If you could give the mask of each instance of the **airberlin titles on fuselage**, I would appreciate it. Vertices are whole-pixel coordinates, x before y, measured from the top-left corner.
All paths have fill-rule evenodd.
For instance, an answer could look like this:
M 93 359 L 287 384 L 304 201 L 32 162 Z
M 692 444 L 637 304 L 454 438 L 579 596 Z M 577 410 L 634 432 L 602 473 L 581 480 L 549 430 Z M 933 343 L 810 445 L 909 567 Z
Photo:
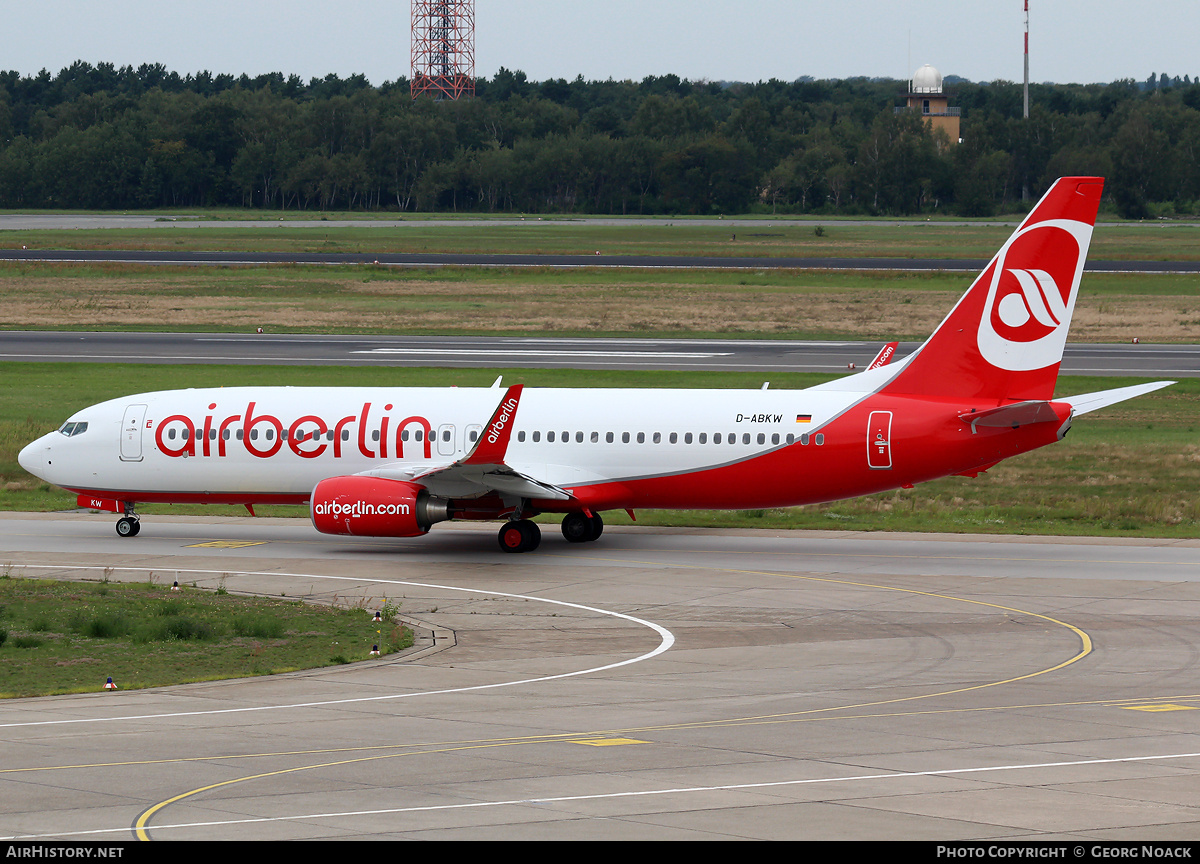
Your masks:
M 350 441 L 350 427 L 354 427 L 358 453 L 368 458 L 405 458 L 405 445 L 411 438 L 422 445 L 423 459 L 431 459 L 431 424 L 425 417 L 413 414 L 393 423 L 393 404 L 384 404 L 381 415 L 372 416 L 372 402 L 364 402 L 358 412 L 332 420 L 313 414 L 300 416 L 289 423 L 272 414 L 257 411 L 257 401 L 250 401 L 243 413 L 227 415 L 218 421 L 215 413 L 218 403 L 210 403 L 203 420 L 198 422 L 183 414 L 173 414 L 157 422 L 152 419 L 145 420 L 145 430 L 154 429 L 155 442 L 160 452 L 169 457 L 226 457 L 231 446 L 240 445 L 250 455 L 260 458 L 270 458 L 280 451 L 285 443 L 298 457 L 312 459 L 331 451 L 335 459 L 346 454 L 343 445 Z M 389 437 L 394 434 L 394 448 L 389 451 Z

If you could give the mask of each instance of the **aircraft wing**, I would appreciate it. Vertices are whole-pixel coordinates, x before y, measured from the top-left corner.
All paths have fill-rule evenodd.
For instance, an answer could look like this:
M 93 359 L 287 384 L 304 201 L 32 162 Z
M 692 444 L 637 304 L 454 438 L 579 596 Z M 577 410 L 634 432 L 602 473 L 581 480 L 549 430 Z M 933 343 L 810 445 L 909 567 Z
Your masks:
M 513 497 L 558 500 L 569 500 L 572 496 L 562 489 L 517 471 L 506 464 L 505 460 L 513 423 L 524 385 L 514 385 L 507 390 L 470 452 L 461 460 L 432 468 L 416 469 L 405 465 L 386 466 L 368 471 L 363 474 L 419 483 L 433 494 L 448 497 L 474 497 L 494 492 Z
M 1085 414 L 1095 410 L 1169 386 L 1177 382 L 1171 381 L 1160 381 L 1150 383 L 1096 392 L 1073 397 L 1066 397 L 1054 400 L 1070 404 L 1075 415 Z

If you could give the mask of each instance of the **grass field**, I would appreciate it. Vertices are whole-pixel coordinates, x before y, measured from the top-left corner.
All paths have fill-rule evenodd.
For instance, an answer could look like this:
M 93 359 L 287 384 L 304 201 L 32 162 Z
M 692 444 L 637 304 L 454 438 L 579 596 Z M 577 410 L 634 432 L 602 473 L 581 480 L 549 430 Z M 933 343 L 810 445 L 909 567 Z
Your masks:
M 734 512 L 638 512 L 639 524 L 1131 536 L 1200 537 L 1200 380 L 1190 378 L 1164 390 L 1080 418 L 1064 442 L 1007 461 L 976 479 L 956 477 L 852 501 L 777 510 Z M 142 366 L 0 363 L 0 391 L 5 394 L 0 424 L 0 510 L 73 510 L 74 497 L 28 476 L 16 463 L 16 454 L 25 443 L 58 426 L 74 411 L 101 400 L 146 390 L 249 384 L 311 386 L 486 386 L 501 372 L 507 385 L 607 387 L 760 387 L 763 374 L 672 372 L 588 372 L 569 370 L 464 370 L 349 367 Z M 1128 378 L 1061 378 L 1059 395 L 1078 394 L 1136 383 Z M 138 507 L 144 514 L 201 512 L 245 515 L 243 508 L 164 505 Z M 797 389 L 825 380 L 829 376 L 771 373 L 773 389 Z M 306 508 L 262 508 L 259 514 L 307 516 Z M 629 521 L 623 513 L 605 514 L 611 525 Z
M 734 271 L 518 268 L 427 268 L 278 266 L 217 268 L 38 264 L 0 263 L 0 322 L 8 329 L 239 331 L 352 333 L 624 335 L 855 339 L 925 339 L 970 284 L 970 275 L 946 273 L 855 273 L 781 270 Z M 1200 332 L 1200 277 L 1187 275 L 1088 274 L 1081 288 L 1071 338 L 1079 342 L 1127 342 L 1135 336 L 1144 342 L 1193 342 Z
M 181 683 L 269 674 L 365 660 L 375 645 L 383 656 L 412 645 L 413 633 L 393 622 L 377 626 L 368 608 L 341 609 L 291 600 L 234 596 L 222 588 L 210 592 L 186 586 L 171 592 L 168 581 L 152 576 L 142 584 L 111 582 L 106 574 L 88 583 L 19 578 L 20 569 L 6 566 L 0 576 L 0 698 L 99 691 L 110 675 L 120 689 L 135 689 Z

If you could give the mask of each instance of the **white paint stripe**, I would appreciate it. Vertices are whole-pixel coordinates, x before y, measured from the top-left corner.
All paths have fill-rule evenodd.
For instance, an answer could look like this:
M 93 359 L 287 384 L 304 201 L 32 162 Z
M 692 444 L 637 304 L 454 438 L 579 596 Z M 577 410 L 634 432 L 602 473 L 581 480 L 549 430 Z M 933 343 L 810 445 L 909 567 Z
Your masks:
M 398 585 L 535 601 L 622 619 L 650 628 L 660 636 L 660 644 L 649 652 L 621 661 L 566 673 L 475 686 L 367 697 L 224 709 L 124 716 L 35 721 L 0 724 L 0 728 L 19 728 L 203 716 L 224 715 L 388 701 L 414 697 L 478 691 L 571 678 L 617 668 L 648 660 L 665 652 L 673 646 L 675 638 L 671 632 L 658 624 L 623 613 L 580 604 L 529 595 L 397 580 L 360 577 L 343 577 L 281 572 L 245 571 L 235 573 L 228 570 L 178 569 L 172 572 L 213 575 L 268 576 L 284 576 L 310 580 L 349 581 L 361 583 Z M 58 565 L 14 565 L 13 569 L 54 571 L 75 570 L 111 570 L 115 572 L 147 572 L 155 568 L 139 567 L 104 568 L 92 566 Z
M 669 358 L 705 358 L 731 356 L 733 352 L 645 352 L 623 351 L 575 351 L 523 349 L 393 348 L 374 348 L 349 352 L 355 354 L 418 355 L 514 356 L 549 357 L 564 359 L 579 357 Z
M 893 773 L 882 773 L 751 783 L 680 787 L 636 791 L 538 798 L 510 799 L 497 801 L 319 813 L 147 826 L 146 830 L 158 832 L 171 829 L 203 828 L 286 821 L 360 817 L 364 816 L 475 809 L 488 807 L 537 805 L 654 796 L 752 790 L 840 783 L 854 783 L 928 777 L 961 776 L 973 774 L 1097 765 L 1120 764 L 1200 757 L 1200 752 L 1051 762 Z M 39 835 L 1 836 L 0 840 L 24 840 L 73 836 L 88 836 L 129 832 L 129 825 L 116 828 Z M 792 802 L 778 801 L 784 805 Z

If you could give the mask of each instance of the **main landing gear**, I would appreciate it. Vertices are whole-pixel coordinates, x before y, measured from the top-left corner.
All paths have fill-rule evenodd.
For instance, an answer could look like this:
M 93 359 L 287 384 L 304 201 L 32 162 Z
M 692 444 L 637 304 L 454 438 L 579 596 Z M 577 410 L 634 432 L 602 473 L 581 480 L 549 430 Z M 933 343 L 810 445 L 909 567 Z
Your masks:
M 561 525 L 562 534 L 569 542 L 578 543 L 594 541 L 600 537 L 603 531 L 603 520 L 598 513 L 588 516 L 581 512 L 570 512 L 564 518 Z
M 506 522 L 499 530 L 498 541 L 501 549 L 506 552 L 515 553 L 534 551 L 539 545 L 541 538 L 540 528 L 537 524 L 527 519 L 517 519 Z M 599 538 L 603 531 L 603 520 L 599 514 L 586 515 L 581 512 L 571 512 L 564 517 L 561 527 L 563 536 L 571 543 L 580 543 L 593 541 Z
M 533 551 L 540 545 L 541 535 L 539 525 L 527 519 L 520 519 L 506 522 L 502 526 L 498 534 L 498 540 L 501 550 L 510 553 L 517 553 Z
M 124 511 L 125 515 L 116 522 L 116 531 L 119 537 L 131 537 L 136 536 L 140 531 L 140 521 L 134 510 L 134 504 L 126 502 L 124 506 Z

